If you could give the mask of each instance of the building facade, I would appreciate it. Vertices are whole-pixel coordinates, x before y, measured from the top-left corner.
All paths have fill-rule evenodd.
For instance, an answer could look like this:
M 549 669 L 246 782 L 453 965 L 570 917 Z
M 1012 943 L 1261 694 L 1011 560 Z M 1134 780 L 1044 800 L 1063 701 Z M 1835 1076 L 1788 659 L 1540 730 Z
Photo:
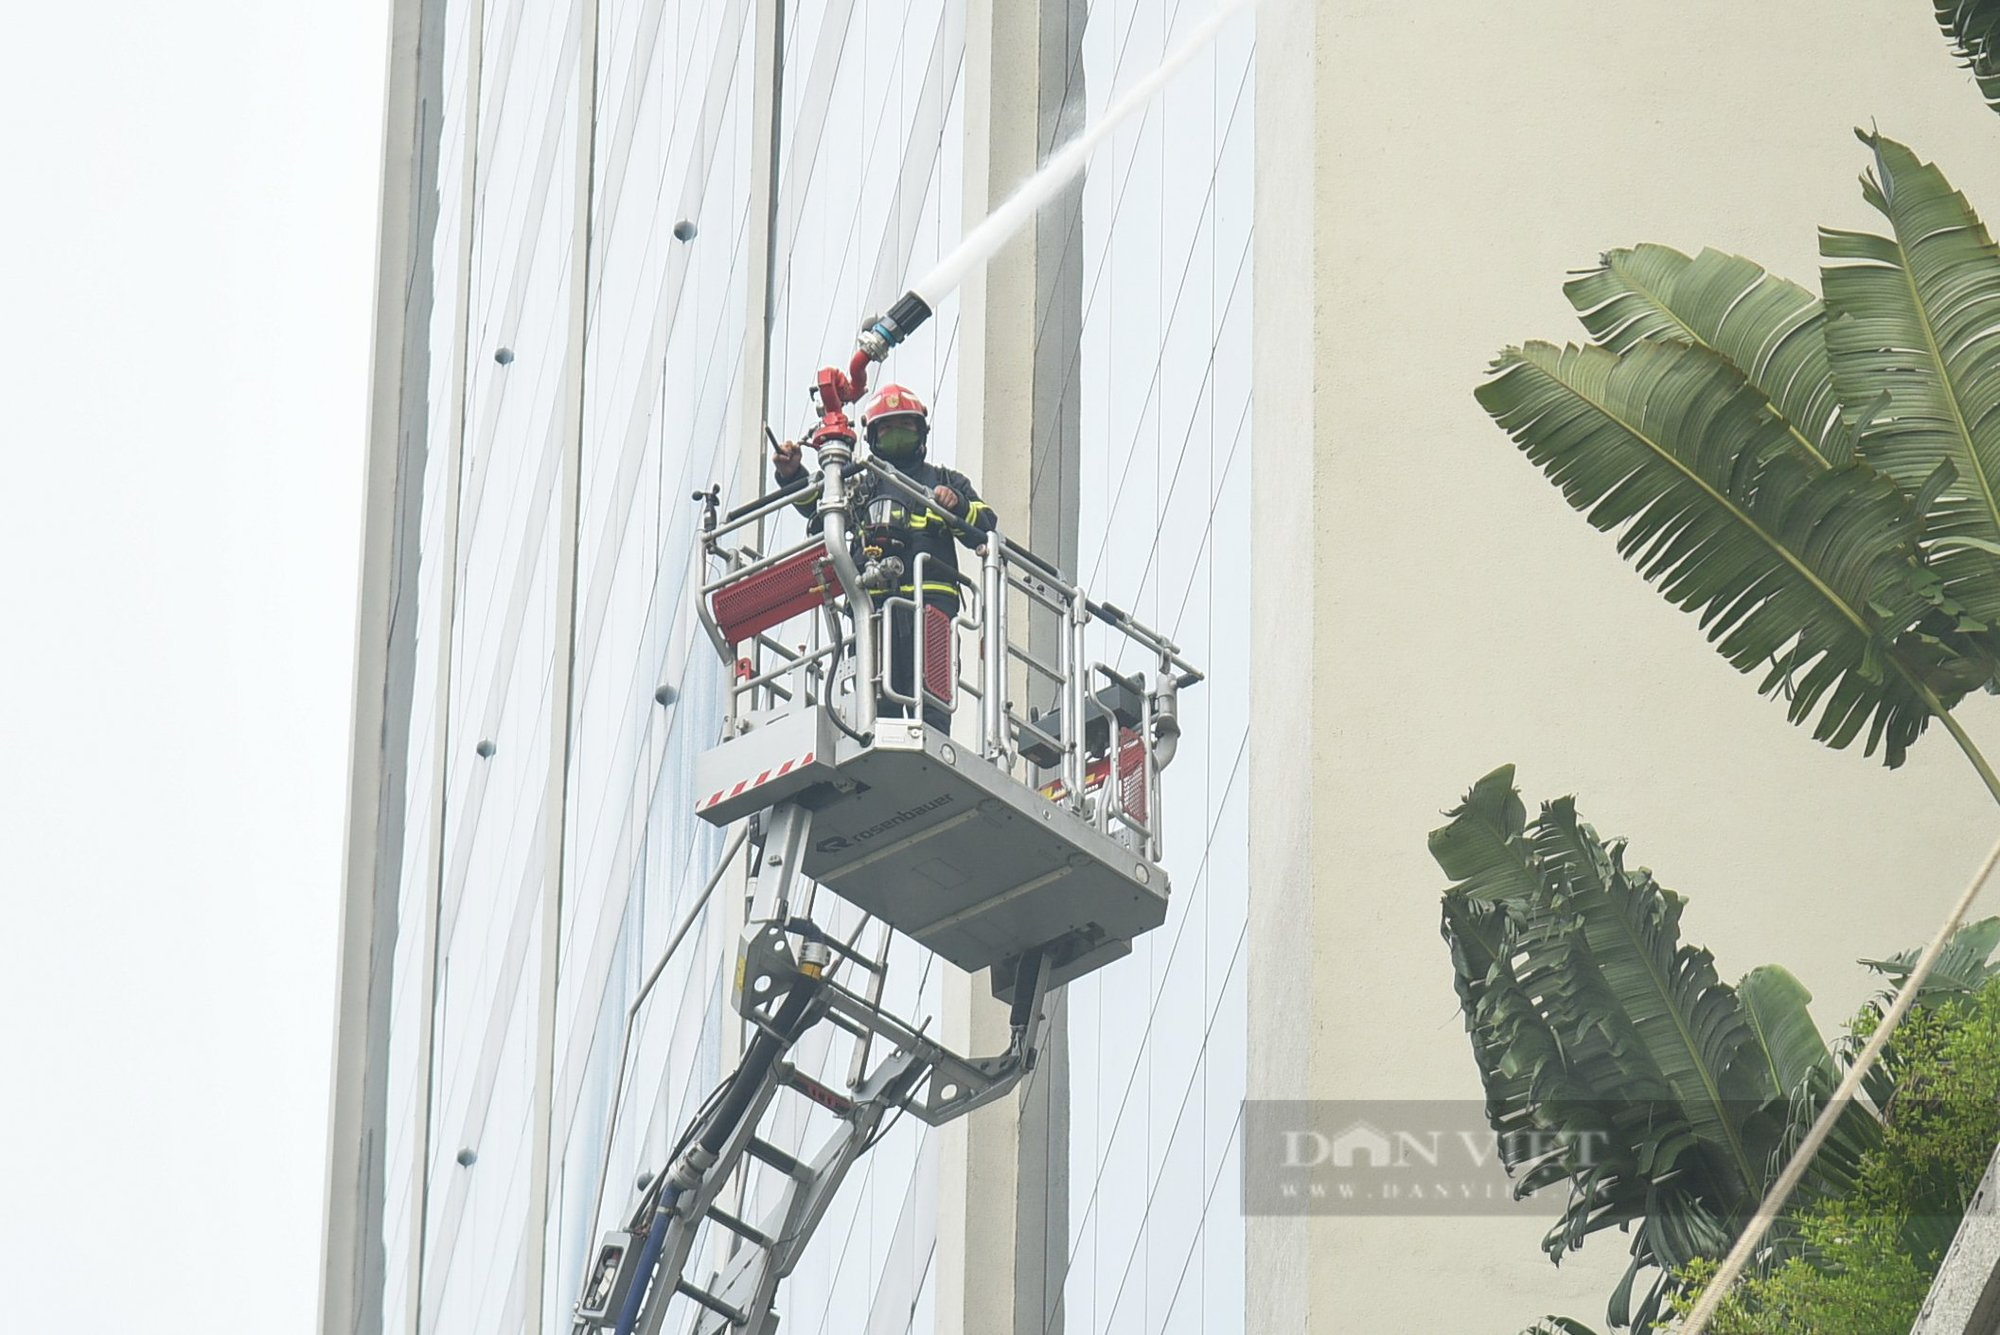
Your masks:
M 1791 730 L 1532 475 L 1470 397 L 1502 344 L 1575 332 L 1559 280 L 1614 244 L 1717 245 L 1809 282 L 1815 224 L 1866 225 L 1849 126 L 1879 117 L 2000 211 L 1993 122 L 1949 64 L 1924 5 L 1895 20 L 1862 3 L 1643 6 L 1606 31 L 1598 7 L 1558 0 L 1424 19 L 1409 7 L 1271 0 L 1239 18 L 1095 154 L 1087 174 L 953 294 L 883 369 L 934 404 L 935 454 L 975 477 L 1009 533 L 1174 638 L 1210 677 L 1185 699 L 1186 740 L 1167 782 L 1171 914 L 1128 958 L 1057 995 L 1052 1050 L 1015 1097 L 933 1132 L 902 1122 L 858 1166 L 780 1303 L 788 1331 L 1171 1332 L 1515 1329 L 1549 1309 L 1594 1319 L 1625 1258 L 1608 1237 L 1554 1272 L 1538 1256 L 1544 1216 L 1246 1219 L 1239 1191 L 1245 1099 L 1477 1099 L 1435 924 L 1439 877 L 1423 836 L 1477 775 L 1513 759 L 1532 798 L 1571 793 L 1693 898 L 1688 933 L 1715 946 L 1725 977 L 1779 959 L 1815 987 L 1829 1028 L 1866 986 L 1851 960 L 1919 940 L 1986 840 L 1981 793 L 1932 742 L 1893 776 Z M 720 892 L 643 998 L 649 973 L 725 851 L 725 836 L 693 818 L 693 759 L 716 739 L 724 670 L 693 619 L 699 489 L 741 500 L 768 486 L 764 429 L 793 434 L 812 372 L 1210 12 L 1164 0 L 398 0 L 393 39 L 322 1330 L 330 1335 L 564 1331 L 592 1243 L 730 1064 L 743 1036 L 727 995 L 742 896 Z M 899 942 L 887 999 L 962 1050 L 990 1050 L 1005 1024 L 982 983 Z M 842 1053 L 809 1039 L 799 1064 L 841 1074 Z M 1552 631 L 1551 604 L 1588 625 Z
M 723 853 L 723 837 L 693 817 L 692 759 L 716 740 L 724 669 L 693 619 L 699 490 L 751 497 L 765 484 L 765 431 L 801 426 L 810 376 L 1008 192 L 1169 50 L 1202 15 L 1168 6 L 611 2 L 574 4 L 448 0 L 399 8 L 384 232 L 370 584 L 383 629 L 363 650 L 364 732 L 357 781 L 326 1315 L 329 1329 L 435 1332 L 563 1329 L 596 1237 L 717 1081 L 742 1038 L 726 992 L 741 913 L 721 894 L 634 1011 L 646 973 Z M 937 1132 L 900 1124 L 859 1164 L 781 1303 L 789 1329 L 904 1332 L 1003 1320 L 1022 1329 L 1220 1329 L 1241 1318 L 1242 1232 L 1230 1155 L 1244 1086 L 1246 603 L 1215 593 L 1247 582 L 1248 359 L 1252 28 L 1246 20 L 1205 51 L 993 265 L 952 294 L 882 370 L 933 403 L 933 455 L 972 474 L 1013 535 L 1163 629 L 1210 668 L 1213 685 L 1188 698 L 1188 743 L 1175 765 L 1174 916 L 1123 966 L 1059 998 L 1058 1040 L 1018 1103 Z M 898 941 L 885 1000 L 976 1048 L 996 1017 L 982 985 Z M 823 1033 L 793 1055 L 808 1070 L 833 1063 Z

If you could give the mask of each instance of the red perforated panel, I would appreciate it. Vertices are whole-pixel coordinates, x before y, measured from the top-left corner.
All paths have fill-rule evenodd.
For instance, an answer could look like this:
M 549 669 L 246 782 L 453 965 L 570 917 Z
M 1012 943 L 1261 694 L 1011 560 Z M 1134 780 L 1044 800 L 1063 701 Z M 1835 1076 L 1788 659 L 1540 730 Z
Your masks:
M 952 632 L 952 617 L 939 608 L 927 605 L 924 610 L 924 690 L 927 695 L 947 708 L 954 707 L 956 668 L 954 659 L 955 637 Z
M 1139 733 L 1129 729 L 1122 730 L 1118 759 L 1118 777 L 1120 788 L 1120 803 L 1123 810 L 1135 820 L 1143 824 L 1149 821 L 1149 812 L 1146 779 L 1145 751 Z
M 823 547 L 812 547 L 802 551 L 770 567 L 722 587 L 713 594 L 711 608 L 725 639 L 733 645 L 832 599 L 836 585 L 826 569 L 827 557 Z

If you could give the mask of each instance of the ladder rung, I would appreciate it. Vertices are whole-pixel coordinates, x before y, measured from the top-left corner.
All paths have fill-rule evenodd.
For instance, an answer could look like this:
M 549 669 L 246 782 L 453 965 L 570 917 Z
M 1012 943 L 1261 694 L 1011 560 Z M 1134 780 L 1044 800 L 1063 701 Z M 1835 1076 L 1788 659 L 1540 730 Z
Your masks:
M 768 1165 L 787 1175 L 803 1180 L 809 1174 L 806 1166 L 798 1159 L 766 1141 L 753 1136 L 746 1144 L 747 1152 Z
M 858 1039 L 868 1038 L 871 1032 L 865 1027 L 834 1011 L 827 1011 L 822 1018 L 827 1022 L 832 1024 Z
M 774 1248 L 775 1240 L 761 1230 L 720 1208 L 712 1206 L 708 1213 L 710 1218 L 723 1227 L 756 1246 L 768 1250 Z
M 745 1313 L 723 1302 L 708 1292 L 683 1280 L 676 1282 L 676 1292 L 687 1297 L 699 1305 L 739 1326 L 745 1323 L 747 1318 Z
M 853 1101 L 838 1093 L 819 1081 L 788 1066 L 785 1081 L 788 1086 L 816 1104 L 842 1117 L 848 1116 L 854 1109 Z

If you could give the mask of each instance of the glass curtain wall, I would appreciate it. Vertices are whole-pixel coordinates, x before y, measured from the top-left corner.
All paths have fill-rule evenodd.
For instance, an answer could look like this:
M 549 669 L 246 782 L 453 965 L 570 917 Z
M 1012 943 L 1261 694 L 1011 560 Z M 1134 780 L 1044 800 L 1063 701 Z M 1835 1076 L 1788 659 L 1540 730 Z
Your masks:
M 449 622 L 440 627 L 445 723 L 432 811 L 438 838 L 432 918 L 435 964 L 428 1039 L 431 1057 L 418 1305 L 425 1329 L 507 1329 L 524 1323 L 537 1079 L 536 1034 L 544 987 L 540 928 L 548 878 L 551 805 L 562 797 L 549 772 L 557 730 L 555 682 L 569 632 L 558 620 L 557 584 L 566 536 L 561 530 L 570 293 L 569 248 L 579 204 L 567 187 L 577 148 L 577 65 L 583 30 L 581 10 L 520 0 L 492 0 L 449 27 L 465 26 L 465 103 L 447 116 L 445 134 L 467 155 L 455 235 L 458 251 L 434 257 L 438 274 L 457 269 L 462 285 L 435 312 L 457 326 L 432 402 L 434 457 L 451 456 L 452 467 L 427 470 L 426 483 L 450 490 L 443 504 L 451 517 L 431 560 L 447 564 Z
M 443 85 L 416 659 L 385 1142 L 387 1329 L 402 1335 L 562 1328 L 594 1239 L 722 1074 L 732 941 L 719 896 L 627 1028 L 637 988 L 714 865 L 722 838 L 690 816 L 693 758 L 716 734 L 722 667 L 693 622 L 695 490 L 715 480 L 739 500 L 767 483 L 734 473 L 750 433 L 740 351 L 765 314 L 750 303 L 756 0 L 447 0 L 440 32 Z M 1240 1330 L 1242 1241 L 1233 1159 L 1245 1064 L 1243 993 L 1247 620 L 1250 37 L 1240 23 L 1099 154 L 1083 191 L 1083 345 L 1067 379 L 1082 416 L 1080 579 L 1169 633 L 1211 676 L 1184 699 L 1187 737 L 1168 779 L 1172 915 L 1128 960 L 1068 988 L 1070 1222 L 1060 1283 L 1070 1331 Z M 861 318 L 884 307 L 961 234 L 964 10 L 959 0 L 801 0 L 783 5 L 770 383 L 761 414 L 781 436 L 797 434 L 813 369 L 846 356 Z M 781 1303 L 788 1329 L 881 1334 L 934 1328 L 937 1142 L 906 1118 L 857 1166 Z M 1091 113 L 1144 74 L 1207 7 L 1164 0 L 1092 7 L 1079 61 Z M 933 404 L 932 457 L 955 459 L 958 309 L 955 296 L 880 371 Z M 905 941 L 894 946 L 885 1000 L 917 1020 L 940 1011 L 940 965 Z M 844 1082 L 849 1041 L 818 1034 L 794 1055 L 804 1069 Z M 773 1138 L 809 1151 L 828 1128 L 789 1101 Z M 531 1197 L 540 1117 L 549 1119 L 547 1216 Z M 545 938 L 560 831 L 561 895 L 553 944 Z M 592 119 L 578 116 L 584 62 L 594 57 Z M 565 451 L 581 415 L 581 471 L 568 477 Z M 578 236 L 589 244 L 586 291 L 573 289 Z M 553 1069 L 542 1070 L 537 1031 L 553 1023 Z M 773 1185 L 751 1179 L 749 1212 Z M 587 198 L 576 166 L 589 145 Z
M 716 739 L 722 667 L 692 613 L 702 568 L 696 547 L 699 511 L 690 496 L 727 476 L 742 434 L 739 375 L 746 323 L 755 4 L 599 0 L 590 228 L 592 246 L 582 389 L 583 448 L 576 558 L 574 689 L 551 1128 L 560 1153 L 542 1254 L 548 1280 L 539 1330 L 563 1330 L 601 1226 L 629 1211 L 639 1173 L 660 1168 L 681 1126 L 721 1078 L 725 961 L 733 949 L 717 896 L 626 1028 L 639 987 L 710 876 L 725 841 L 691 814 L 694 757 Z
M 627 1209 L 638 1173 L 660 1166 L 683 1123 L 722 1076 L 734 942 L 720 895 L 627 1026 L 637 990 L 713 867 L 724 840 L 691 815 L 693 758 L 716 737 L 723 669 L 692 617 L 698 490 L 715 481 L 740 500 L 764 480 L 733 475 L 747 434 L 741 348 L 764 316 L 749 300 L 757 4 L 752 0 L 448 0 L 439 31 L 443 78 L 421 559 L 400 925 L 392 986 L 386 1173 L 386 1329 L 404 1335 L 562 1329 L 599 1229 Z M 963 10 L 956 2 L 862 3 L 784 4 L 769 421 L 782 435 L 799 425 L 811 371 L 851 350 L 854 330 L 958 235 Z M 928 1330 L 937 1189 L 935 1144 L 907 1118 L 858 1167 L 781 1302 L 788 1330 Z M 885 369 L 937 405 L 937 455 L 951 458 L 956 307 L 951 302 Z M 885 998 L 908 1015 L 936 1014 L 939 979 L 925 952 L 899 947 Z M 844 1081 L 849 1050 L 820 1036 L 793 1054 L 801 1067 Z M 827 1128 L 783 1102 L 774 1139 L 810 1150 Z M 549 1119 L 547 1218 L 531 1193 L 541 1117 Z M 556 833 L 562 837 L 556 940 L 548 936 Z M 591 119 L 579 116 L 584 62 L 595 58 Z M 573 290 L 578 236 L 588 236 L 587 291 Z M 581 417 L 581 470 L 569 477 L 565 452 Z M 542 1069 L 542 1024 L 553 1023 L 553 1069 Z M 573 569 L 574 612 L 562 618 L 564 583 Z M 588 193 L 579 190 L 578 156 L 588 146 Z M 750 1214 L 770 1183 L 750 1181 Z
M 1084 187 L 1082 229 L 1084 326 L 1075 386 L 1081 417 L 1079 580 L 1096 596 L 1124 607 L 1177 642 L 1210 679 L 1183 695 L 1184 740 L 1163 785 L 1173 899 L 1165 925 L 1137 942 L 1132 957 L 1068 987 L 1070 1199 L 1062 1326 L 1069 1334 L 1242 1331 L 1244 1229 L 1238 1200 L 1237 1119 L 1246 1088 L 1247 743 L 1249 679 L 1250 251 L 1252 214 L 1252 25 L 1238 20 L 1097 154 Z M 1090 7 L 1080 55 L 1090 116 L 1153 68 L 1211 8 L 1193 0 L 1105 0 Z
M 797 0 L 786 5 L 773 302 L 772 369 L 765 418 L 780 437 L 796 438 L 814 416 L 807 393 L 819 366 L 846 362 L 863 317 L 884 311 L 912 278 L 959 238 L 964 12 L 958 0 Z M 937 1190 L 937 1139 L 921 1122 L 904 1117 L 856 1164 L 789 1285 L 783 1310 L 788 1329 L 889 1335 L 933 1329 Z M 873 384 L 902 383 L 932 406 L 931 458 L 952 462 L 957 416 L 954 388 L 958 304 L 951 298 L 873 374 Z M 942 965 L 905 938 L 890 941 L 883 1002 L 892 1012 L 919 1022 L 940 1012 Z M 793 1060 L 839 1089 L 848 1079 L 853 1048 L 847 1037 L 823 1025 L 796 1048 Z M 830 1119 L 799 1099 L 782 1105 L 781 1143 L 810 1153 L 830 1131 Z M 829 896 L 817 898 L 814 917 L 844 939 L 859 926 L 859 914 Z M 777 546 L 804 538 L 804 519 L 787 514 L 778 524 Z M 752 1198 L 763 1200 L 776 1185 L 767 1169 L 753 1176 Z M 873 956 L 885 946 L 882 934 L 870 927 L 860 943 Z

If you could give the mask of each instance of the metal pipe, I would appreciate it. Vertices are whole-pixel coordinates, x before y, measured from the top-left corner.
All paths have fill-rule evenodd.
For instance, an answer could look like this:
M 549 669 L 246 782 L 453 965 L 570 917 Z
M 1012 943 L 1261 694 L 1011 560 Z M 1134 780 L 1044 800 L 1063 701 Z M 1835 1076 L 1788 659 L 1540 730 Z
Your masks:
M 848 390 L 845 396 L 847 403 L 857 402 L 866 392 L 868 383 L 868 369 L 871 362 L 876 360 L 866 347 L 858 347 L 851 359 L 848 370 Z
M 1158 664 L 1159 679 L 1155 688 L 1146 698 L 1148 772 L 1146 797 L 1150 856 L 1155 862 L 1164 857 L 1164 803 L 1162 774 L 1175 758 L 1182 732 L 1178 710 L 1178 692 L 1183 682 L 1174 673 L 1172 664 L 1163 655 Z
M 813 662 L 831 655 L 835 651 L 830 648 L 817 651 L 809 656 L 792 656 L 778 666 L 756 676 L 737 683 L 733 689 L 739 692 L 746 692 L 757 686 L 768 684 L 794 671 L 802 669 Z
M 823 646 L 817 649 L 801 646 L 796 649 L 772 637 L 766 632 L 759 632 L 755 637 L 755 642 L 765 649 L 789 660 L 795 659 L 801 662 L 808 662 L 825 656 L 831 652 L 830 648 Z
M 883 618 L 882 652 L 885 660 L 896 651 L 896 641 L 893 631 L 893 610 L 899 607 L 909 607 L 914 609 L 916 605 L 913 599 L 898 595 L 883 599 L 878 609 Z M 914 693 L 906 694 L 898 690 L 886 674 L 879 687 L 879 695 L 903 705 L 916 707 L 920 704 Z
M 708 900 L 722 880 L 729 866 L 747 838 L 747 825 L 738 830 L 717 862 L 716 869 L 668 942 L 659 961 L 647 977 L 627 1012 L 628 1025 L 659 979 L 677 949 L 705 908 Z
M 1052 665 L 1037 657 L 1031 651 L 1010 643 L 1005 649 L 1007 657 L 1024 665 L 1059 684 L 1062 679 L 1061 665 Z
M 925 580 L 930 553 L 918 552 L 913 563 L 912 578 L 913 594 L 909 627 L 911 641 L 911 716 L 923 723 L 925 708 L 925 689 L 928 649 L 924 616 L 926 604 Z
M 817 498 L 817 483 L 811 482 L 802 487 L 769 492 L 733 508 L 722 515 L 717 528 L 711 531 L 718 536 L 746 526 L 749 521 L 762 518 L 789 505 L 797 505 L 802 501 Z
M 1085 711 L 1085 649 L 1083 641 L 1083 628 L 1089 614 L 1080 601 L 1073 606 L 1065 632 L 1071 642 L 1070 659 L 1072 670 L 1067 686 L 1068 694 L 1065 722 L 1073 733 L 1075 745 L 1076 782 L 1072 791 L 1081 805 L 1088 768 L 1086 750 L 1088 734 Z
M 818 546 L 824 545 L 824 536 L 814 536 L 792 547 L 756 559 L 745 565 L 733 569 L 701 586 L 701 592 L 704 597 L 714 592 Z
M 1080 593 L 1075 587 L 1069 583 L 1068 578 L 1054 565 L 1025 547 L 1010 542 L 1005 543 L 1009 553 L 1020 558 L 1023 564 L 1031 566 L 1039 573 L 1059 584 L 1069 591 Z
M 1007 586 L 1019 591 L 1032 600 L 1066 618 L 1074 599 L 1068 596 L 1056 597 L 1045 589 L 1037 587 L 1017 577 L 1010 575 L 1006 577 Z
M 732 649 L 723 634 L 719 625 L 709 609 L 707 596 L 704 592 L 695 599 L 698 619 L 720 656 L 727 662 L 733 658 Z
M 818 484 L 814 481 L 803 487 L 785 491 L 776 491 L 730 511 L 711 536 L 717 538 L 734 532 L 784 509 L 818 498 Z
M 768 685 L 777 679 L 803 668 L 812 661 L 807 657 L 799 660 L 787 660 L 769 671 L 762 671 L 753 677 L 747 677 L 730 688 L 741 696 L 761 685 Z M 780 687 L 772 687 L 772 693 L 790 699 L 793 694 Z
M 1003 760 L 1008 756 L 1009 746 L 1004 719 L 1006 684 L 1008 634 L 1000 535 L 995 531 L 981 550 L 981 595 L 983 626 L 983 679 L 981 696 L 982 740 L 983 753 L 989 760 Z
M 1161 771 L 1173 762 L 1181 734 L 1178 712 L 1177 694 L 1181 683 L 1173 674 L 1170 665 L 1163 662 L 1161 668 L 1161 680 L 1149 700 L 1156 736 L 1154 743 L 1158 767 Z
M 822 535 L 853 616 L 853 634 L 858 683 L 853 704 L 855 733 L 871 735 L 877 715 L 875 692 L 878 662 L 872 603 L 862 584 L 850 550 L 849 502 L 843 474 L 852 457 L 847 445 L 830 443 L 821 449 L 822 474 L 819 513 L 822 520 Z
M 1073 804 L 1081 802 L 1083 786 L 1083 732 L 1080 726 L 1080 708 L 1071 707 L 1071 687 L 1078 675 L 1078 653 L 1066 608 L 1058 626 L 1060 676 L 1056 684 L 1058 696 L 1058 741 L 1062 748 L 1061 772 L 1067 800 Z
M 1203 674 L 1184 658 L 1178 646 L 1113 604 L 1093 602 L 1085 599 L 1089 611 L 1179 668 L 1191 679 L 1184 678 L 1181 684 L 1190 686 L 1203 679 Z

